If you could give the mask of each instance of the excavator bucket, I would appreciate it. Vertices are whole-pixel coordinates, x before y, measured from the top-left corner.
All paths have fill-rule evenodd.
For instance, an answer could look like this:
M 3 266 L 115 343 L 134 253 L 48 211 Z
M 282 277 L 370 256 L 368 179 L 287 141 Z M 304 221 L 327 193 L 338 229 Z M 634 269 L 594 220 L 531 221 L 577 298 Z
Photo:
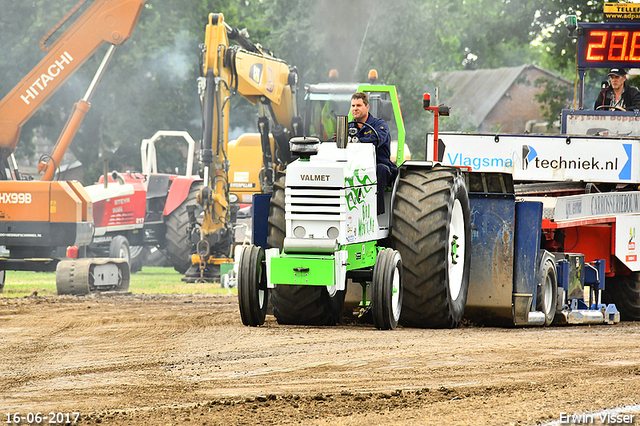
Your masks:
M 130 269 L 127 260 L 116 258 L 95 258 L 87 259 L 68 260 L 60 261 L 57 266 L 56 271 L 56 285 L 58 295 L 85 295 L 91 292 L 102 292 L 106 291 L 127 292 L 129 288 L 130 280 Z

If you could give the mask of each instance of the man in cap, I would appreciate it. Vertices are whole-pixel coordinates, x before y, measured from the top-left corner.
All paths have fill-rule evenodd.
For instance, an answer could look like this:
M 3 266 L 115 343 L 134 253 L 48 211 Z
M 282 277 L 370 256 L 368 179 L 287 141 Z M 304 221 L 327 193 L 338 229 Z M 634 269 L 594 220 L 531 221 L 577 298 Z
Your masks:
M 608 74 L 610 84 L 601 91 L 598 96 L 594 105 L 594 109 L 617 110 L 627 111 L 634 110 L 640 110 L 640 91 L 637 87 L 626 84 L 626 77 L 627 71 L 623 68 L 611 68 Z

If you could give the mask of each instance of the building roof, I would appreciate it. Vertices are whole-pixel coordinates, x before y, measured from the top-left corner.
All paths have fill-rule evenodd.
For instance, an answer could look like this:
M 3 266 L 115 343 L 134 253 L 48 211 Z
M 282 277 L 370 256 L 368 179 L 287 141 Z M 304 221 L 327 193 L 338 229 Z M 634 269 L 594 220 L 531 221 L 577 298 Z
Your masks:
M 506 67 L 494 69 L 462 70 L 445 73 L 436 73 L 436 77 L 444 87 L 452 91 L 452 96 L 447 99 L 446 104 L 451 107 L 453 111 L 462 111 L 474 126 L 479 127 L 488 115 L 520 76 L 525 69 L 534 68 L 546 74 L 551 78 L 559 79 L 569 84 L 571 82 L 549 71 L 531 64 L 526 64 L 516 67 Z

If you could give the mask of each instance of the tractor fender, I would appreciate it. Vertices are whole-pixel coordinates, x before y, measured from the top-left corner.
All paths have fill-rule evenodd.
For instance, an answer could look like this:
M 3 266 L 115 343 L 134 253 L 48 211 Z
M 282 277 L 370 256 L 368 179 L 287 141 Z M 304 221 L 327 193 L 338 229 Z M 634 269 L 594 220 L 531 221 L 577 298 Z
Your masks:
M 165 205 L 163 215 L 169 215 L 187 199 L 191 188 L 194 183 L 202 181 L 202 180 L 197 174 L 192 176 L 178 176 L 174 179 L 169 191 Z

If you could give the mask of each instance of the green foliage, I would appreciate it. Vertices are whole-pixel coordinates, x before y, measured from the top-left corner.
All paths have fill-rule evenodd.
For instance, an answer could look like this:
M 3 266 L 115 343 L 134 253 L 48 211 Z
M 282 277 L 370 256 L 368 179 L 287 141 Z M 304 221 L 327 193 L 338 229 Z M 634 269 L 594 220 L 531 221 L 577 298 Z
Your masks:
M 576 40 L 569 37 L 565 21 L 567 15 L 576 15 L 579 22 L 603 22 L 603 0 L 537 0 L 538 12 L 533 22 L 534 33 L 545 55 L 543 65 L 552 70 L 568 70 L 572 76 L 575 66 Z
M 562 110 L 566 108 L 570 103 L 573 97 L 573 90 L 563 85 L 560 85 L 549 79 L 543 78 L 537 78 L 534 83 L 535 87 L 542 87 L 545 89 L 540 93 L 535 95 L 535 99 L 541 104 L 540 108 L 543 112 L 543 116 L 547 122 L 547 129 L 551 129 L 554 125 L 554 122 L 560 119 Z
M 563 109 L 567 108 L 573 98 L 573 89 L 558 84 L 549 79 L 543 78 L 538 78 L 534 83 L 535 87 L 542 87 L 544 88 L 542 92 L 535 95 L 536 100 L 540 103 L 540 108 L 543 113 L 542 115 L 547 122 L 547 129 L 551 129 L 553 126 L 555 121 L 559 120 Z

